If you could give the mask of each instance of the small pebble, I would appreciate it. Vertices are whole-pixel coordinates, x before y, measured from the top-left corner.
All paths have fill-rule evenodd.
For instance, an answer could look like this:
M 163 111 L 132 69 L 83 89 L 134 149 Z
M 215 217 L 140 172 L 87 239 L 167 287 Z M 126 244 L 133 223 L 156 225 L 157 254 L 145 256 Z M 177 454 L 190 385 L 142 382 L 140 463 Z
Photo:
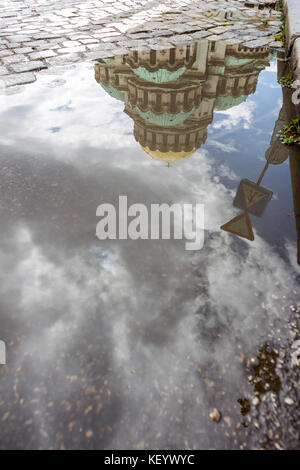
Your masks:
M 252 401 L 253 406 L 258 406 L 260 402 L 259 398 L 257 397 L 255 397 Z
M 293 405 L 294 403 L 294 401 L 290 398 L 288 397 L 284 399 L 284 402 L 288 405 Z
M 224 416 L 224 421 L 228 427 L 231 427 L 231 421 L 230 417 L 226 416 L 225 418 Z
M 210 419 L 216 422 L 219 422 L 220 421 L 222 416 L 220 412 L 220 411 L 215 408 L 214 408 L 209 415 Z

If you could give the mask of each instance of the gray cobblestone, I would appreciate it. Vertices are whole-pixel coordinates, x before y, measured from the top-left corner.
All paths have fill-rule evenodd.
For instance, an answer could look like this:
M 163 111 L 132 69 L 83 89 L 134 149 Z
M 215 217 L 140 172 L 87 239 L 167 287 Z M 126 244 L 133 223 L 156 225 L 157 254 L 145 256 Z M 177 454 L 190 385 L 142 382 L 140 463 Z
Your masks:
M 26 54 L 32 52 L 33 52 L 33 48 L 29 47 L 21 47 L 23 48 L 18 48 L 14 49 L 14 53 L 17 54 Z
M 33 60 L 39 59 L 42 58 L 44 59 L 53 57 L 57 56 L 57 53 L 52 50 L 44 50 L 42 51 L 34 52 L 30 54 L 29 55 L 30 59 Z
M 15 54 L 2 58 L 2 63 L 6 65 L 15 63 L 24 62 L 28 62 L 28 60 L 29 60 L 27 56 L 23 54 Z
M 6 87 L 18 85 L 27 84 L 34 82 L 36 79 L 35 73 L 29 72 L 27 73 L 21 73 L 9 75 L 5 75 L 0 77 L 0 89 L 2 85 L 3 86 L 8 86 Z
M 28 72 L 36 70 L 40 70 L 48 67 L 41 61 L 27 61 L 29 62 L 11 64 L 10 67 L 13 71 L 17 73 Z
M 81 43 L 79 41 L 75 41 L 69 40 L 70 41 L 66 41 L 62 42 L 62 46 L 68 48 L 76 46 L 81 46 Z
M 1 76 L 5 75 L 9 73 L 6 67 L 4 66 L 0 66 L 0 76 Z
M 67 47 L 58 49 L 58 53 L 61 54 L 66 54 L 80 52 L 84 52 L 86 49 L 87 48 L 83 45 L 79 45 L 81 46 Z
M 5 50 L 1 50 L 0 53 L 0 58 L 8 56 L 13 55 L 13 52 L 7 49 Z
M 21 44 L 20 43 L 10 42 L 12 43 L 8 43 L 6 47 L 10 49 L 20 48 L 21 46 Z
M 48 46 L 48 42 L 44 40 L 33 40 L 35 41 L 30 41 L 26 42 L 26 46 L 29 47 L 33 48 L 38 47 L 44 45 Z
M 91 39 L 79 39 L 79 42 L 85 45 L 90 44 L 97 43 L 97 39 L 89 38 Z
M 266 46 L 269 43 L 273 41 L 273 37 L 265 37 L 259 39 L 250 41 L 245 43 L 245 47 L 246 46 L 250 48 L 257 48 Z

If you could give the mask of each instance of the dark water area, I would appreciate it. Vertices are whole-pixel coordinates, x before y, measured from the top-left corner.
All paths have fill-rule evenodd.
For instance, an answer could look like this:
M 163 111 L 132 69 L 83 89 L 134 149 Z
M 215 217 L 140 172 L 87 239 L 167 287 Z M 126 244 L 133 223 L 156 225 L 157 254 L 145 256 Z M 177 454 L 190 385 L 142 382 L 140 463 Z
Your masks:
M 0 276 L 0 336 L 7 346 L 7 364 L 0 366 L 0 448 L 87 449 L 254 449 L 265 430 L 264 419 L 258 428 L 248 416 L 254 398 L 270 393 L 280 396 L 289 387 L 277 378 L 271 339 L 279 336 L 279 327 L 299 300 L 299 267 L 297 261 L 297 236 L 289 148 L 281 144 L 276 134 L 285 122 L 282 88 L 277 81 L 277 58 L 265 48 L 252 49 L 203 41 L 171 50 L 133 51 L 127 55 L 65 67 L 59 71 L 40 73 L 36 83 L 0 97 Z M 98 240 L 96 208 L 105 202 L 118 208 L 120 194 L 128 196 L 128 204 L 204 204 L 204 245 L 196 251 L 186 250 L 184 240 Z M 246 211 L 249 216 L 227 230 L 219 228 Z M 215 407 L 223 417 L 217 424 L 209 415 Z M 267 361 L 268 372 L 260 373 Z M 290 443 L 295 448 L 298 436 Z

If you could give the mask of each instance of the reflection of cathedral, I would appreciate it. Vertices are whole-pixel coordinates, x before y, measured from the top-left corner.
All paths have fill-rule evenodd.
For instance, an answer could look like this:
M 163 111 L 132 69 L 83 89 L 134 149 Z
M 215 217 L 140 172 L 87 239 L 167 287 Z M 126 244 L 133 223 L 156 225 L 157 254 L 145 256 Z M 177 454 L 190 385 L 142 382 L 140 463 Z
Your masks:
M 125 111 L 134 121 L 134 136 L 145 151 L 154 158 L 165 161 L 169 163 L 179 161 L 191 155 L 206 141 L 208 125 L 213 121 L 213 109 L 224 110 L 242 103 L 250 93 L 254 93 L 259 73 L 268 63 L 269 54 L 266 48 L 248 49 L 238 45 L 228 45 L 223 42 L 210 42 L 206 40 L 201 40 L 192 44 L 164 50 L 133 51 L 125 55 L 107 59 L 100 59 L 95 66 L 95 78 L 111 96 L 125 103 Z

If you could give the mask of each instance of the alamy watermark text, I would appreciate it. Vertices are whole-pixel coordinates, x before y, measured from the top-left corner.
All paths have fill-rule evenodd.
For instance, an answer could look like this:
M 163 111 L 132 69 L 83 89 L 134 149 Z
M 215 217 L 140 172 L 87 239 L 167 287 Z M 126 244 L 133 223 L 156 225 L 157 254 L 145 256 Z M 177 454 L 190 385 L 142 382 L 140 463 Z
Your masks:
M 98 206 L 96 213 L 102 219 L 97 223 L 96 234 L 99 240 L 103 240 L 108 239 L 113 240 L 117 239 L 121 240 L 128 239 L 135 240 L 139 239 L 148 240 L 148 239 L 155 240 L 183 239 L 187 240 L 185 244 L 185 250 L 199 250 L 203 247 L 204 241 L 204 204 L 150 204 L 150 211 L 145 204 L 136 203 L 128 206 L 127 196 L 123 195 L 119 197 L 117 211 L 114 205 L 106 203 Z

